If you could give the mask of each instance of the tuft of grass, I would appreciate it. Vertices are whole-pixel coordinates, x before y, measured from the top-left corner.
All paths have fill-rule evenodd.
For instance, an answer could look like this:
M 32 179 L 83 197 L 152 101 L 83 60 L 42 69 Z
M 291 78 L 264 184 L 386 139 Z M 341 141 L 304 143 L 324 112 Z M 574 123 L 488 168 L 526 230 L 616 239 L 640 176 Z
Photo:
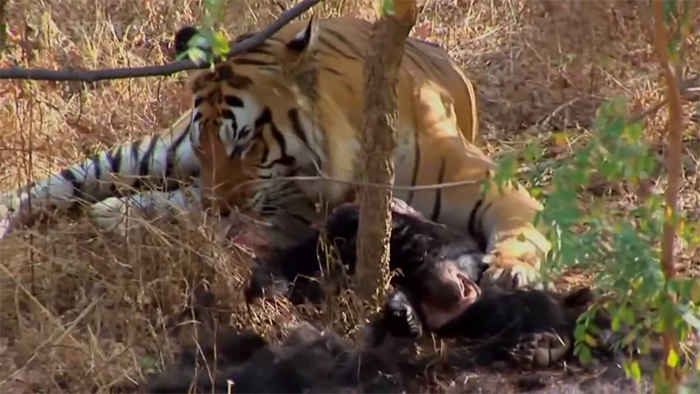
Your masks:
M 123 240 L 100 233 L 82 219 L 74 222 L 65 220 L 49 230 L 28 230 L 0 242 L 0 392 L 103 392 L 123 381 L 139 382 L 147 373 L 163 368 L 181 342 L 195 340 L 199 329 L 221 325 L 249 325 L 271 337 L 282 335 L 288 325 L 305 317 L 354 336 L 359 323 L 352 297 L 340 297 L 319 314 L 306 313 L 281 302 L 244 309 L 241 292 L 251 257 L 211 236 L 203 223 L 177 227 L 147 226 L 140 236 Z M 636 108 L 648 107 L 663 97 L 651 48 L 647 43 L 645 21 L 638 18 L 639 2 L 605 0 L 572 2 L 431 0 L 427 2 L 412 35 L 442 44 L 464 67 L 477 86 L 484 149 L 491 154 L 523 150 L 534 138 L 543 144 L 546 159 L 567 155 L 587 139 L 595 110 L 602 101 L 618 95 L 629 97 Z M 0 87 L 0 190 L 10 189 L 47 174 L 90 153 L 166 128 L 188 107 L 190 96 L 184 89 L 184 75 L 167 77 L 112 81 L 96 84 L 6 81 Z M 198 22 L 200 3 L 187 0 L 73 0 L 66 2 L 24 0 L 9 2 L 6 13 L 10 32 L 0 65 L 55 68 L 121 67 L 163 63 L 173 58 L 172 36 L 180 26 Z M 229 1 L 223 20 L 231 36 L 265 26 L 294 1 L 288 0 Z M 678 206 L 700 219 L 698 164 L 700 127 L 691 123 L 686 135 L 685 186 Z M 317 16 L 348 15 L 374 19 L 378 1 L 327 1 L 311 12 Z M 602 185 L 601 190 L 589 191 L 611 204 L 625 205 L 640 193 L 623 185 Z M 663 112 L 645 118 L 651 144 L 660 143 Z M 697 272 L 698 252 L 687 247 L 680 261 L 689 272 Z M 587 273 L 572 272 L 561 281 L 565 287 L 587 281 Z M 688 65 L 700 65 L 700 51 L 689 51 Z M 214 293 L 214 304 L 202 306 L 202 291 Z M 566 143 L 561 144 L 553 132 L 568 130 Z M 700 46 L 700 35 L 694 35 L 688 48 Z M 449 392 L 448 382 L 440 389 Z

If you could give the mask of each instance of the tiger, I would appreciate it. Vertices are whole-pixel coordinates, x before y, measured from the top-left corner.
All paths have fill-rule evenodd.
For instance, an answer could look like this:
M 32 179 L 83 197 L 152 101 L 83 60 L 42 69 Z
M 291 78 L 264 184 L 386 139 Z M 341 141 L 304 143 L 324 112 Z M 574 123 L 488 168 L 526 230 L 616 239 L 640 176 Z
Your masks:
M 80 196 L 94 203 L 87 210 L 101 228 L 118 228 L 126 206 L 142 206 L 163 215 L 179 210 L 209 210 L 226 217 L 234 209 L 256 214 L 299 238 L 320 216 L 318 205 L 338 206 L 355 198 L 355 186 L 360 178 L 360 137 L 363 118 L 363 66 L 374 23 L 354 17 L 343 16 L 292 21 L 254 49 L 229 57 L 207 69 L 189 70 L 188 85 L 193 97 L 193 107 L 166 132 L 106 151 L 16 192 L 15 222 L 31 207 L 71 208 Z M 493 261 L 480 284 L 511 288 L 528 286 L 539 281 L 538 268 L 552 246 L 535 224 L 535 218 L 543 208 L 518 182 L 494 186 L 495 163 L 476 146 L 479 137 L 475 88 L 455 60 L 440 46 L 410 36 L 406 42 L 398 77 L 398 138 L 395 153 L 394 195 L 431 220 L 466 231 L 476 238 Z M 123 195 L 126 191 L 116 186 L 116 179 L 136 190 L 153 183 L 161 189 Z M 192 26 L 175 34 L 176 40 L 193 37 Z M 414 188 L 443 183 L 452 185 L 440 187 Z M 176 42 L 175 48 L 187 48 L 183 42 Z M 168 176 L 186 184 L 164 180 Z
M 194 102 L 191 128 L 201 166 L 202 200 L 205 206 L 223 213 L 236 206 L 263 215 L 276 207 L 288 207 L 292 201 L 312 201 L 337 206 L 355 197 L 355 187 L 361 179 L 361 138 L 364 102 L 363 71 L 366 49 L 373 31 L 373 24 L 362 19 L 339 17 L 320 20 L 298 21 L 287 26 L 258 48 L 220 63 L 212 69 L 193 70 L 188 77 Z M 408 38 L 398 78 L 398 138 L 395 156 L 395 195 L 433 221 L 467 230 L 495 260 L 484 276 L 483 285 L 497 284 L 503 287 L 519 287 L 534 283 L 541 262 L 552 246 L 534 224 L 537 214 L 544 208 L 522 186 L 514 182 L 499 188 L 493 179 L 495 164 L 476 145 L 476 101 L 473 87 L 454 60 L 442 49 L 414 38 Z M 246 161 L 252 182 L 231 181 L 229 174 Z M 444 183 L 460 185 L 431 189 L 415 189 L 410 187 Z M 257 108 L 252 117 L 250 108 Z M 483 189 L 485 181 L 491 186 Z

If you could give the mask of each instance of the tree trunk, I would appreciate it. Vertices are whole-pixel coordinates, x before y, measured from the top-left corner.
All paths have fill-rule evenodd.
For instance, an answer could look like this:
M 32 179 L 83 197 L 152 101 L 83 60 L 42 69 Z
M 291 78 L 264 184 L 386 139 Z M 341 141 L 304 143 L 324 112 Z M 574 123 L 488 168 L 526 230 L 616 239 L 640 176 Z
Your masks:
M 383 0 L 382 12 L 375 24 L 364 68 L 364 117 L 362 147 L 363 156 L 361 177 L 363 182 L 387 185 L 386 188 L 359 186 L 360 215 L 358 234 L 357 254 L 358 258 L 355 277 L 357 293 L 363 301 L 370 302 L 383 299 L 388 277 L 389 237 L 391 230 L 391 214 L 389 207 L 392 196 L 391 186 L 394 180 L 394 165 L 393 158 L 396 147 L 398 121 L 397 106 L 397 88 L 398 72 L 404 50 L 405 40 L 416 21 L 417 9 L 415 0 Z

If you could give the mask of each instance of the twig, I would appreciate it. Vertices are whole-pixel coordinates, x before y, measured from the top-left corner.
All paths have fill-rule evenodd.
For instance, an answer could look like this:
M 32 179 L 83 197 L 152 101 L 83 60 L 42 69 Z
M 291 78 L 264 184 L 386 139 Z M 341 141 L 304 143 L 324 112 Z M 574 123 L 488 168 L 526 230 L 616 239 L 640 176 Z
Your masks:
M 188 59 L 157 66 L 150 66 L 127 68 L 105 69 L 81 71 L 71 70 L 31 69 L 19 67 L 0 69 L 0 79 L 22 79 L 29 80 L 97 82 L 95 81 L 170 75 L 181 71 L 206 68 L 210 65 L 204 64 L 199 65 Z M 227 55 L 232 56 L 248 51 L 257 47 L 287 24 L 312 7 L 324 0 L 305 0 L 281 14 L 276 21 L 255 35 L 235 45 Z
M 674 256 L 674 246 L 676 234 L 675 215 L 677 210 L 678 196 L 681 180 L 681 166 L 683 119 L 683 111 L 681 103 L 680 84 L 674 68 L 669 53 L 669 44 L 668 31 L 664 23 L 664 5 L 662 0 L 654 0 L 653 5 L 653 44 L 659 64 L 661 68 L 666 89 L 666 95 L 669 106 L 668 133 L 667 137 L 668 143 L 667 163 L 668 181 L 666 193 L 666 206 L 667 214 L 664 221 L 661 243 L 661 263 L 667 285 L 675 277 Z M 678 341 L 676 337 L 674 327 L 669 326 L 664 329 L 663 338 L 664 350 L 668 358 L 672 352 L 678 352 Z M 680 378 L 677 369 L 665 362 L 663 368 L 666 381 L 673 393 L 677 391 Z M 674 302 L 674 296 L 668 292 L 667 296 Z
M 281 177 L 270 179 L 255 179 L 242 182 L 234 186 L 231 190 L 237 190 L 237 189 L 248 185 L 271 182 L 286 181 L 293 181 L 310 182 L 325 181 L 353 186 L 379 188 L 395 190 L 413 191 L 426 190 L 432 190 L 456 187 L 475 184 L 482 180 L 468 180 L 416 186 L 401 186 L 367 182 L 350 181 L 333 178 L 324 174 L 317 176 L 297 176 Z
M 631 115 L 627 118 L 626 123 L 631 124 L 639 122 L 650 116 L 654 115 L 668 104 L 668 98 L 666 96 L 651 106 Z M 520 174 L 528 172 L 540 173 L 555 166 L 556 164 L 568 159 L 573 155 L 573 152 L 569 152 L 560 157 L 546 160 L 521 169 L 517 172 Z M 680 95 L 682 96 L 689 93 L 693 93 L 699 89 L 698 84 L 700 84 L 700 75 L 684 79 L 679 83 Z M 558 107 L 546 118 L 540 124 L 542 125 L 549 121 L 553 115 L 564 107 L 584 98 L 584 96 L 570 101 Z
M 637 114 L 631 116 L 628 122 L 633 123 L 639 122 L 648 116 L 655 113 L 665 106 L 669 101 L 668 97 L 664 97 L 664 98 L 652 106 Z M 696 76 L 697 77 L 688 78 L 683 80 L 678 84 L 679 90 L 680 95 L 684 95 L 689 92 L 692 92 L 696 87 L 694 86 L 700 83 L 700 77 Z

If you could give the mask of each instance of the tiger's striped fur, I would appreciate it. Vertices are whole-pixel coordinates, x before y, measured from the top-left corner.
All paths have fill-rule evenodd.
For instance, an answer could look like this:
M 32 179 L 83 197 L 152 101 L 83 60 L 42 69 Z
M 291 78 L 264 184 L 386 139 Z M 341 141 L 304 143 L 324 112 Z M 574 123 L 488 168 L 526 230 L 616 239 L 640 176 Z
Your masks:
M 210 70 L 191 71 L 190 86 L 194 94 L 194 110 L 182 117 L 170 131 L 119 147 L 63 170 L 30 186 L 19 198 L 18 222 L 27 207 L 71 208 L 80 197 L 93 202 L 88 212 L 101 227 L 123 229 L 121 210 L 138 202 L 164 215 L 172 214 L 173 207 L 191 210 L 213 207 L 225 213 L 231 205 L 272 216 L 286 227 L 292 221 L 307 223 L 317 219 L 313 204 L 322 201 L 334 206 L 353 198 L 351 183 L 358 180 L 363 100 L 363 63 L 373 24 L 359 19 L 340 17 L 308 22 L 298 21 L 287 25 L 258 48 L 230 58 Z M 493 188 L 482 194 L 481 183 L 490 177 L 493 163 L 473 144 L 478 137 L 474 88 L 464 74 L 443 49 L 420 40 L 408 38 L 399 77 L 399 139 L 395 158 L 397 186 L 424 185 L 447 182 L 466 182 L 463 186 L 425 190 L 397 190 L 394 194 L 431 219 L 472 233 L 496 259 L 485 280 L 512 286 L 533 282 L 534 270 L 551 245 L 532 224 L 540 205 L 518 185 L 506 187 L 501 195 Z M 162 187 L 160 191 L 134 193 L 122 198 L 116 180 L 141 189 L 149 183 Z M 291 175 L 320 175 L 347 182 L 278 180 Z M 162 181 L 166 174 L 183 183 L 179 189 L 176 181 Z M 191 190 L 193 199 L 184 198 Z M 136 180 L 136 174 L 148 179 Z
M 363 114 L 363 63 L 373 24 L 363 20 L 342 17 L 316 21 L 292 23 L 254 50 L 219 63 L 212 69 L 191 71 L 190 83 L 194 97 L 192 130 L 195 149 L 201 160 L 203 203 L 221 212 L 237 207 L 263 214 L 271 207 L 285 209 L 291 201 L 302 199 L 335 206 L 354 198 L 353 182 L 360 181 L 360 143 Z M 416 39 L 408 39 L 398 80 L 398 147 L 395 153 L 395 185 L 414 186 L 460 182 L 460 186 L 418 190 L 397 189 L 394 194 L 431 219 L 470 232 L 494 258 L 494 263 L 486 275 L 485 284 L 496 282 L 506 287 L 516 287 L 534 282 L 540 262 L 552 246 L 533 223 L 541 205 L 518 184 L 507 185 L 501 194 L 495 184 L 485 192 L 481 185 L 492 178 L 494 163 L 473 144 L 476 136 L 475 98 L 471 84 L 444 50 Z M 244 161 L 252 183 L 241 184 L 239 175 L 234 181 L 229 176 Z M 341 182 L 282 179 L 301 174 L 335 179 Z
M 191 148 L 189 125 L 192 112 L 188 112 L 162 133 L 144 137 L 136 141 L 103 151 L 36 182 L 31 183 L 16 191 L 3 194 L 0 198 L 0 203 L 16 211 L 12 221 L 28 225 L 38 214 L 53 210 L 68 211 L 81 204 L 88 204 L 88 212 L 94 222 L 101 228 L 125 231 L 125 210 L 129 207 L 148 209 L 153 215 L 170 216 L 177 209 L 200 209 L 198 184 L 199 170 L 199 161 Z

